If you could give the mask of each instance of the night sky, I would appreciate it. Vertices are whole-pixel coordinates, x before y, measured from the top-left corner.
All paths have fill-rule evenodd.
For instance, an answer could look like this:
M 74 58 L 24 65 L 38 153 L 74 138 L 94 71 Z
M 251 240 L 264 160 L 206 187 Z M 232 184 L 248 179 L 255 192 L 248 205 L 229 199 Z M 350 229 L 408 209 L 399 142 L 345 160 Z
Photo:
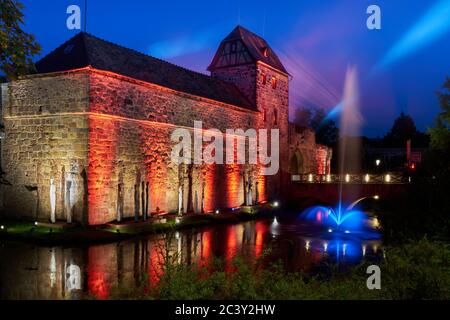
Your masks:
M 87 31 L 96 36 L 204 73 L 221 39 L 239 24 L 264 37 L 278 54 L 293 78 L 290 85 L 291 115 L 296 106 L 323 107 L 329 112 L 341 101 L 346 71 L 349 66 L 355 67 L 358 73 L 361 111 L 364 119 L 363 133 L 370 136 L 381 136 L 390 128 L 395 117 L 402 111 L 413 116 L 419 129 L 423 130 L 432 124 L 439 107 L 435 91 L 440 88 L 450 71 L 450 0 L 413 0 L 329 1 L 267 0 L 251 1 L 237 0 L 221 1 L 151 0 L 120 1 L 88 0 Z M 34 34 L 43 48 L 40 58 L 78 32 L 66 28 L 66 8 L 72 4 L 78 4 L 83 10 L 85 0 L 21 0 L 25 5 L 25 30 Z M 366 26 L 366 9 L 371 3 L 381 6 L 381 30 L 368 30 Z

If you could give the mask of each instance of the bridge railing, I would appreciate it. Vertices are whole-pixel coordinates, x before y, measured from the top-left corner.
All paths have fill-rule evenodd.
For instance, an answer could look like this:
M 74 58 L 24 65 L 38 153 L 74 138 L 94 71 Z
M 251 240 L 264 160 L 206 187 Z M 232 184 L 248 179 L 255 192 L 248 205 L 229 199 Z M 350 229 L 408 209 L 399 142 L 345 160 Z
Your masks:
M 333 184 L 337 183 L 352 184 L 404 184 L 410 182 L 410 178 L 398 173 L 387 173 L 385 174 L 341 174 L 343 175 L 335 174 L 325 174 L 321 175 L 317 174 L 307 174 L 291 175 L 291 181 L 298 183 L 328 183 Z

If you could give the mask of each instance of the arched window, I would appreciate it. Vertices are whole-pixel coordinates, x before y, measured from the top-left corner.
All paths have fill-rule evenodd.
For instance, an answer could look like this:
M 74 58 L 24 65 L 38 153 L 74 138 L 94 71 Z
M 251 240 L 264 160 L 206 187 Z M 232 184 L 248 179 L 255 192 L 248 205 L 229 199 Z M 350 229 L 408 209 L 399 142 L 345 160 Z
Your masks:
M 265 74 L 263 74 L 261 78 L 263 80 L 261 80 L 263 85 L 265 85 L 267 82 L 267 75 Z
M 276 126 L 278 122 L 278 110 L 276 109 L 274 109 L 274 125 Z
M 277 81 L 276 77 L 272 77 L 271 82 L 273 90 L 274 89 L 276 89 L 277 85 Z

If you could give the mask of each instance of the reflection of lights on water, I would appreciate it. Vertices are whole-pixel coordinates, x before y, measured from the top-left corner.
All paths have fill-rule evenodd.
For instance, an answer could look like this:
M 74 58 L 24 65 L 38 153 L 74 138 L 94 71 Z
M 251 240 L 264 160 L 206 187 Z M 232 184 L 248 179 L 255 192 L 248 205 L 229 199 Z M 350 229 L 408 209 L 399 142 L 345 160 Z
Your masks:
M 278 225 L 278 221 L 276 215 L 273 220 L 272 226 L 273 225 L 274 226 Z
M 362 255 L 365 256 L 366 254 L 366 245 L 363 245 L 362 248 Z
M 326 242 L 325 241 L 323 245 L 324 249 L 324 252 L 327 252 L 328 248 L 328 243 Z
M 51 250 L 50 263 L 50 286 L 53 288 L 55 286 L 56 282 L 56 274 L 57 270 L 56 265 L 55 248 Z
M 67 277 L 66 280 L 66 287 L 68 291 L 76 290 L 80 290 L 81 288 L 81 271 L 79 266 L 74 264 L 72 264 L 67 267 L 66 272 Z
M 175 220 L 175 221 L 177 224 L 180 223 L 180 218 L 177 217 Z
M 309 251 L 310 247 L 310 242 L 308 239 L 305 244 L 305 247 L 306 251 Z
M 372 219 L 372 227 L 374 228 L 378 228 L 380 226 L 380 222 L 379 222 L 378 218 L 374 217 Z
M 346 255 L 346 251 L 347 245 L 345 242 L 343 245 L 343 255 L 345 256 Z

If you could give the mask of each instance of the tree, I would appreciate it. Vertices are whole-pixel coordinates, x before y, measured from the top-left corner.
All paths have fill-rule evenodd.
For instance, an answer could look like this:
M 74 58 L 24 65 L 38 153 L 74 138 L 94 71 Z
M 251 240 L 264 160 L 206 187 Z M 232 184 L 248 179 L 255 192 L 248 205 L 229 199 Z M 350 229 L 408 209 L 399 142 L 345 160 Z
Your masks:
M 10 80 L 16 79 L 18 76 L 30 73 L 34 68 L 32 57 L 40 52 L 41 48 L 39 44 L 35 40 L 34 36 L 24 32 L 21 27 L 24 23 L 22 11 L 24 7 L 23 4 L 15 0 L 0 0 L 0 69 L 6 78 Z
M 297 126 L 302 127 L 310 127 L 311 125 L 312 116 L 312 112 L 310 109 L 306 108 L 297 108 L 295 111 L 294 118 L 294 122 Z
M 384 144 L 390 147 L 403 147 L 406 145 L 406 141 L 411 139 L 416 147 L 427 147 L 429 143 L 429 136 L 417 130 L 414 121 L 411 116 L 405 114 L 402 112 L 395 120 L 393 125 L 391 129 L 384 138 Z
M 306 108 L 298 108 L 295 113 L 294 122 L 297 125 L 303 127 L 309 127 L 315 130 L 316 138 L 316 143 L 323 144 L 329 146 L 335 146 L 338 139 L 339 131 L 334 121 L 326 118 L 326 113 L 324 109 L 318 108 L 313 110 Z
M 431 137 L 431 147 L 434 149 L 446 152 L 450 152 L 450 78 L 447 77 L 442 89 L 443 90 L 438 91 L 437 93 L 442 111 L 437 115 L 436 120 L 435 127 L 428 130 Z

